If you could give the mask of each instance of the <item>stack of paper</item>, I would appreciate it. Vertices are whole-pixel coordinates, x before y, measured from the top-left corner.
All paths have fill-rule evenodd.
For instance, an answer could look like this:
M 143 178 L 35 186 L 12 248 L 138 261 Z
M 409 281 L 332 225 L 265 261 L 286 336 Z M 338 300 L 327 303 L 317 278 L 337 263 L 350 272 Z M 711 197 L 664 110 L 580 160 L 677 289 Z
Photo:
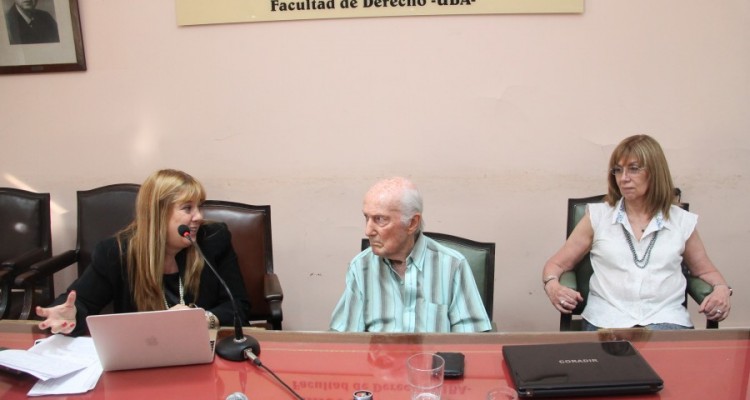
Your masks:
M 23 350 L 6 350 L 0 351 L 0 365 L 30 374 L 40 379 L 27 395 L 36 396 L 56 394 L 70 394 L 83 393 L 93 389 L 102 373 L 102 369 L 91 337 L 80 337 L 76 338 L 60 335 L 55 335 L 39 341 L 27 351 Z

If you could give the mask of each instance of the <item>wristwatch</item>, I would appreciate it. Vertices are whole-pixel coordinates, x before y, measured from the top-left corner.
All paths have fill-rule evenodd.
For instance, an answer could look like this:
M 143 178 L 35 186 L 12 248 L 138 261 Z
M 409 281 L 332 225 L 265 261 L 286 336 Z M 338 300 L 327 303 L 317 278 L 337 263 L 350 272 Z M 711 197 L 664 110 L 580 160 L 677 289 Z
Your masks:
M 217 329 L 218 327 L 218 319 L 213 313 L 209 311 L 205 311 L 205 315 L 207 319 L 209 329 Z

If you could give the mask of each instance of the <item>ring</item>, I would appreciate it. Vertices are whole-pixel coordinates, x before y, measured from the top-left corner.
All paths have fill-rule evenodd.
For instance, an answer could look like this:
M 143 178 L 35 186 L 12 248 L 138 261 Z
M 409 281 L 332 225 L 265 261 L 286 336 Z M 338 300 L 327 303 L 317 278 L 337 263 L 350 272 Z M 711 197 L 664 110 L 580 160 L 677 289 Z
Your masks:
M 566 305 L 566 301 L 565 300 L 561 300 L 560 303 L 563 307 L 564 306 Z
M 715 311 L 716 314 L 720 314 L 723 312 L 719 309 L 718 309 L 716 310 Z

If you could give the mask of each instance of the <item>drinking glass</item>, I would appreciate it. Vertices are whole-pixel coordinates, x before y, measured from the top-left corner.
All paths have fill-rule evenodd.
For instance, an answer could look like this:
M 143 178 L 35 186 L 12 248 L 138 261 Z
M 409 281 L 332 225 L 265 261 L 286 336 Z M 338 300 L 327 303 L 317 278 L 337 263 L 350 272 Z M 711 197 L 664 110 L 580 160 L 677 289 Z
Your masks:
M 507 386 L 502 386 L 490 390 L 487 394 L 487 400 L 518 400 L 518 395 L 515 389 Z
M 442 392 L 442 387 L 444 379 L 444 372 L 445 362 L 443 358 L 438 355 L 431 353 L 418 353 L 411 356 L 407 359 L 407 368 L 408 382 L 411 388 L 411 400 L 440 400 Z

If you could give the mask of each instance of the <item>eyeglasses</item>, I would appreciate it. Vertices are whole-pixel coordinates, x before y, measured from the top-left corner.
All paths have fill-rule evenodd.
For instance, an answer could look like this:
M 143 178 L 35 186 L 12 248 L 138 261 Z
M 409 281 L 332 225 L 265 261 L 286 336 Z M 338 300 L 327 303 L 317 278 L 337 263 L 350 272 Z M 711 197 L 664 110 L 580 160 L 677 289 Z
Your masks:
M 640 174 L 645 168 L 637 165 L 631 165 L 624 168 L 622 167 L 616 166 L 610 169 L 609 171 L 612 175 L 619 176 L 623 175 L 623 171 L 625 171 L 632 176 Z

